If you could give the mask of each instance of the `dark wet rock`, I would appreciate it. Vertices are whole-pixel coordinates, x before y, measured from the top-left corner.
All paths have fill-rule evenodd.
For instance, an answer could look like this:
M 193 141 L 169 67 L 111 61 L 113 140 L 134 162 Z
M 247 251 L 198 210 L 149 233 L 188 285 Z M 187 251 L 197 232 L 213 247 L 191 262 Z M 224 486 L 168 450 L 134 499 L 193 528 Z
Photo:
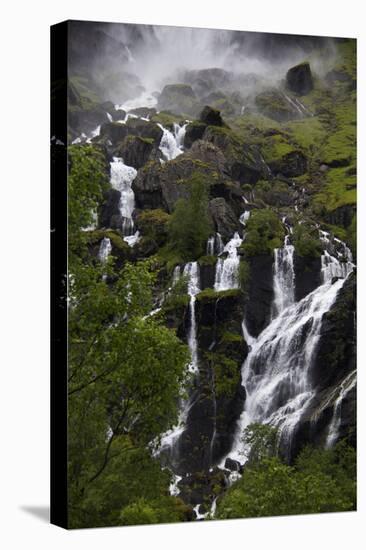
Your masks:
M 202 111 L 200 115 L 200 121 L 206 124 L 207 125 L 216 126 L 220 126 L 218 127 L 224 126 L 224 121 L 223 121 L 219 110 L 218 110 L 206 105 Z
M 118 190 L 112 188 L 104 193 L 104 200 L 102 205 L 100 209 L 98 218 L 100 227 L 118 229 L 120 229 L 122 225 L 122 220 L 119 207 L 120 198 L 121 194 Z
M 279 122 L 284 122 L 302 117 L 297 108 L 289 101 L 288 101 L 283 93 L 275 89 L 260 92 L 255 98 L 255 105 L 260 113 Z
M 318 287 L 321 283 L 321 259 L 317 258 L 300 256 L 295 253 L 294 258 L 295 286 L 295 297 L 296 301 L 299 301 Z
M 232 236 L 234 232 L 240 229 L 240 224 L 238 220 L 233 211 L 224 198 L 220 197 L 212 199 L 209 203 L 209 211 L 212 217 L 215 227 L 216 231 L 220 233 L 225 240 L 229 240 Z
M 239 472 L 241 473 L 242 471 L 242 465 L 237 461 L 230 458 L 226 458 L 224 466 L 227 470 Z
M 186 149 L 189 149 L 195 141 L 202 138 L 207 126 L 206 124 L 196 121 L 188 124 L 186 130 L 184 141 L 184 145 Z
M 129 133 L 127 126 L 123 123 L 119 122 L 107 122 L 101 126 L 100 133 L 101 138 L 105 137 L 109 139 L 113 144 L 117 144 L 117 143 L 122 141 L 126 138 Z
M 190 191 L 190 178 L 194 175 L 198 174 L 210 181 L 220 181 L 220 176 L 215 170 L 214 166 L 192 158 L 187 154 L 180 156 L 173 160 L 162 164 L 156 161 L 147 163 L 144 167 L 140 169 L 137 176 L 132 185 L 135 195 L 136 204 L 138 208 L 147 209 L 161 208 L 169 212 L 173 212 L 176 201 L 181 198 L 188 198 Z
M 139 117 L 150 118 L 156 114 L 157 112 L 155 108 L 141 107 L 139 107 L 128 111 L 129 114 L 131 114 L 135 115 Z
M 314 87 L 312 75 L 309 63 L 304 62 L 289 69 L 286 75 L 286 85 L 288 89 L 300 95 L 305 95 L 309 93 Z
M 356 205 L 350 204 L 346 205 L 343 205 L 339 207 L 332 211 L 326 213 L 324 217 L 325 217 L 325 221 L 333 225 L 341 226 L 345 228 L 349 227 L 356 212 Z
M 146 139 L 150 139 L 157 146 L 160 142 L 163 132 L 155 123 L 135 118 L 130 118 L 126 123 L 116 122 L 109 122 L 102 125 L 100 131 L 100 137 L 107 137 L 115 145 L 123 141 L 128 136 L 135 136 Z
M 147 121 L 137 118 L 129 118 L 126 124 L 129 134 L 137 136 L 143 138 L 152 140 L 155 145 L 159 145 L 163 134 L 163 130 L 159 126 L 153 122 Z
M 343 379 L 345 375 L 354 370 L 356 362 L 356 349 L 355 345 L 356 331 L 355 319 L 356 301 L 356 282 L 355 275 L 351 274 L 348 278 L 339 292 L 335 302 L 328 312 L 324 315 L 321 329 L 321 333 L 315 362 L 311 370 L 311 378 L 315 387 L 322 389 L 338 382 Z
M 200 160 L 205 163 L 209 164 L 217 170 L 217 172 L 224 174 L 226 170 L 226 160 L 224 155 L 221 149 L 217 147 L 213 144 L 209 142 L 201 140 L 196 140 L 193 144 L 191 148 L 187 153 L 187 157 L 195 159 Z
M 201 290 L 205 290 L 205 289 L 214 287 L 216 267 L 217 258 L 214 256 L 204 256 L 199 258 L 198 262 L 200 270 L 200 286 Z
M 265 328 L 270 321 L 271 315 L 271 308 L 273 300 L 273 281 L 272 283 L 273 257 L 270 255 L 260 255 L 246 258 L 250 268 L 247 298 L 245 306 L 245 318 L 247 329 L 252 336 L 257 337 L 261 331 Z
M 114 156 L 122 157 L 125 164 L 133 167 L 138 170 L 140 168 L 150 159 L 155 146 L 154 141 L 150 138 L 144 138 L 131 135 L 126 137 L 114 152 Z
M 198 96 L 202 97 L 217 89 L 227 86 L 233 80 L 233 74 L 221 68 L 209 68 L 207 69 L 195 70 L 187 71 L 184 76 L 185 81 L 191 84 Z
M 191 86 L 187 84 L 171 84 L 164 87 L 158 99 L 158 110 L 168 110 L 178 114 L 186 114 L 194 116 L 197 116 L 200 109 L 200 105 Z

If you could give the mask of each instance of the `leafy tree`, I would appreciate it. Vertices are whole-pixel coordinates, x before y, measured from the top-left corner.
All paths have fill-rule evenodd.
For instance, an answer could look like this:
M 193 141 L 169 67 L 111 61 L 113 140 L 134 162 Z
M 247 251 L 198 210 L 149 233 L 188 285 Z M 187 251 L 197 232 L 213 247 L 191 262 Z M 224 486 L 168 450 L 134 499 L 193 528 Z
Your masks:
M 317 230 L 314 230 L 304 224 L 297 224 L 293 230 L 293 241 L 296 252 L 299 256 L 315 257 L 319 257 L 321 255 L 322 251 L 321 243 L 320 243 Z
M 265 458 L 269 458 L 276 455 L 277 446 L 278 430 L 274 427 L 267 424 L 253 423 L 246 427 L 243 434 L 243 441 L 245 444 L 247 449 L 246 456 L 250 463 L 257 463 Z
M 141 262 L 133 265 L 126 263 L 121 271 L 116 272 L 112 256 L 103 265 L 87 253 L 87 239 L 82 228 L 91 220 L 91 208 L 97 207 L 102 192 L 103 182 L 99 162 L 94 156 L 93 148 L 80 148 L 80 152 L 72 149 L 68 211 L 70 220 L 68 294 L 69 309 L 68 346 L 69 401 L 68 420 L 68 462 L 70 526 L 75 527 L 118 524 L 122 508 L 135 501 L 139 495 L 155 501 L 168 493 L 170 475 L 162 471 L 152 454 L 161 433 L 173 426 L 177 416 L 177 404 L 183 391 L 189 355 L 187 347 L 176 337 L 175 332 L 161 325 L 157 318 L 148 316 L 152 306 L 152 288 L 154 277 L 148 262 Z
M 185 261 L 196 259 L 204 254 L 207 239 L 212 231 L 212 225 L 208 211 L 208 183 L 202 175 L 195 175 L 184 184 L 190 186 L 190 194 L 188 199 L 179 199 L 176 203 L 174 211 L 168 225 L 169 237 L 169 247 L 177 251 Z
M 267 254 L 272 252 L 274 248 L 278 248 L 282 246 L 285 233 L 284 234 L 284 229 L 277 215 L 270 209 L 258 209 L 252 211 L 251 215 L 246 224 L 246 237 L 241 247 L 246 256 L 250 256 L 262 254 Z
M 327 450 L 306 448 L 300 454 L 294 466 L 290 466 L 282 462 L 279 457 L 271 456 L 262 457 L 257 461 L 252 460 L 245 466 L 242 478 L 233 484 L 218 502 L 216 517 L 221 519 L 314 513 L 343 511 L 355 509 L 356 504 L 355 455 L 354 450 L 342 442 L 333 450 Z M 253 432 L 258 437 L 258 429 Z

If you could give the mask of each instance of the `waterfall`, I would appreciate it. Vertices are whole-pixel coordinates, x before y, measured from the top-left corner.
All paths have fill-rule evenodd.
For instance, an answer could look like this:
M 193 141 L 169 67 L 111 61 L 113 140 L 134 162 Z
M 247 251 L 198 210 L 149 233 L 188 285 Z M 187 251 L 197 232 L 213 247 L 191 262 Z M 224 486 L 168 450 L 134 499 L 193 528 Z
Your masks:
M 102 263 L 106 262 L 111 252 L 112 248 L 111 242 L 110 239 L 105 237 L 101 242 L 98 254 L 98 258 Z
M 214 287 L 216 291 L 221 291 L 239 287 L 239 267 L 240 259 L 237 253 L 237 248 L 241 245 L 242 241 L 238 233 L 235 233 L 232 239 L 228 242 L 224 248 L 224 252 L 227 252 L 227 256 L 225 259 L 219 258 L 216 265 L 216 270 Z
M 215 236 L 212 236 L 208 238 L 206 249 L 206 254 L 209 255 L 213 256 L 215 252 Z
M 134 193 L 131 187 L 133 181 L 137 175 L 137 171 L 132 167 L 125 165 L 122 159 L 123 158 L 113 157 L 113 161 L 110 163 L 111 169 L 110 183 L 113 188 L 118 190 L 121 194 L 119 205 L 120 212 L 122 219 L 122 232 L 124 236 L 129 236 L 133 234 L 134 223 L 133 222 L 132 215 L 134 208 Z
M 339 434 L 339 430 L 341 423 L 341 411 L 342 403 L 344 399 L 351 390 L 355 387 L 357 379 L 356 370 L 354 370 L 343 380 L 340 386 L 339 394 L 337 398 L 334 403 L 333 416 L 328 429 L 328 433 L 326 443 L 326 448 L 331 448 L 337 440 Z
M 243 320 L 243 335 L 251 349 L 242 367 L 242 384 L 246 390 L 246 399 L 243 411 L 238 422 L 236 437 L 229 457 L 243 461 L 243 454 L 246 450 L 242 440 L 243 430 L 253 422 L 270 424 L 278 428 L 282 446 L 290 453 L 292 437 L 300 420 L 310 404 L 315 393 L 309 375 L 315 356 L 320 335 L 323 316 L 331 307 L 335 301 L 339 290 L 344 284 L 345 278 L 340 278 L 332 284 L 332 277 L 326 271 L 323 284 L 296 304 L 292 298 L 288 301 L 288 295 L 293 295 L 292 252 L 287 240 L 275 263 L 274 276 L 275 298 L 278 314 L 256 339 L 250 335 Z M 332 265 L 337 265 L 341 269 L 339 260 L 332 258 Z
M 241 215 L 239 219 L 240 223 L 244 226 L 245 226 L 247 222 L 250 217 L 250 211 L 244 211 Z
M 274 264 L 273 268 L 274 272 L 273 279 L 274 295 L 274 299 L 272 311 L 272 317 L 276 317 L 278 315 L 287 307 L 294 303 L 294 281 L 295 277 L 294 272 L 294 246 L 289 243 L 289 236 L 286 236 L 283 248 L 275 249 L 274 252 Z
M 141 239 L 140 232 L 138 231 L 137 230 L 134 234 L 126 236 L 122 239 L 131 247 L 134 247 Z
M 183 153 L 183 146 L 187 123 L 181 127 L 175 123 L 173 127 L 173 132 L 165 128 L 160 124 L 157 125 L 163 130 L 163 135 L 160 142 L 159 149 L 163 153 L 165 160 L 169 161 L 174 159 L 178 156 Z
M 200 292 L 199 267 L 197 262 L 191 262 L 186 264 L 184 268 L 183 275 L 188 276 L 188 293 L 190 297 L 190 325 L 188 337 L 188 343 L 191 353 L 191 362 L 189 366 L 190 372 L 194 373 L 198 371 L 197 341 L 196 330 L 195 305 L 196 294 Z
M 221 235 L 220 233 L 216 233 L 216 234 L 209 237 L 207 242 L 206 249 L 206 254 L 211 256 L 215 255 L 219 255 L 224 251 L 224 247 Z

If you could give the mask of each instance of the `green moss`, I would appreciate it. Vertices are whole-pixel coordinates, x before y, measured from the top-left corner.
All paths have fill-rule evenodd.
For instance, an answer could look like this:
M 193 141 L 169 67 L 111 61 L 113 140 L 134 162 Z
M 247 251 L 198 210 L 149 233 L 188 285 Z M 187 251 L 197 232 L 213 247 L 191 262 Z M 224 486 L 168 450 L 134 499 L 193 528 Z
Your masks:
M 217 397 L 224 396 L 227 398 L 233 397 L 240 382 L 240 365 L 235 361 L 227 357 L 226 355 L 218 353 L 212 353 L 206 352 L 204 355 L 213 370 L 215 391 Z
M 209 302 L 221 299 L 232 297 L 238 297 L 242 294 L 240 289 L 231 289 L 223 291 L 216 291 L 210 288 L 208 288 L 201 292 L 196 295 L 196 300 L 203 302 Z
M 109 238 L 113 247 L 119 250 L 124 251 L 129 251 L 130 249 L 128 245 L 117 231 L 109 230 L 97 230 L 91 231 L 87 233 L 89 241 L 92 245 L 100 241 L 104 238 Z
M 251 256 L 263 254 L 271 254 L 275 248 L 278 248 L 282 246 L 285 233 L 283 226 L 278 217 L 271 209 L 261 209 L 259 210 L 253 210 L 246 226 L 246 237 L 240 248 L 241 252 L 246 256 Z
M 313 197 L 313 204 L 316 213 L 329 212 L 348 204 L 356 204 L 356 176 L 351 174 L 350 173 L 349 167 L 340 167 L 328 170 L 325 177 L 325 184 L 320 192 Z
M 152 116 L 150 119 L 152 122 L 159 123 L 165 127 L 165 128 L 172 129 L 174 124 L 175 123 L 179 123 L 182 121 L 182 117 L 179 115 L 174 114 L 169 111 L 160 111 L 160 112 Z
M 295 142 L 309 154 L 318 148 L 323 145 L 324 141 L 327 136 L 327 130 L 317 116 L 306 118 L 300 120 L 292 121 L 286 124 L 286 129 L 294 142 Z
M 320 257 L 322 250 L 321 243 L 320 243 L 317 229 L 312 228 L 307 226 L 306 224 L 302 223 L 295 226 L 293 230 L 293 242 L 297 255 L 304 257 Z
M 198 265 L 199 263 L 200 267 L 205 266 L 213 266 L 215 265 L 217 261 L 217 257 L 215 256 L 209 255 L 205 255 L 207 256 L 203 256 L 198 259 Z
M 268 164 L 277 162 L 283 159 L 287 155 L 296 151 L 297 147 L 290 143 L 289 138 L 282 134 L 278 134 L 269 137 L 263 142 L 262 153 L 265 160 Z
M 93 87 L 89 79 L 81 76 L 73 76 L 69 78 L 70 83 L 74 86 L 79 96 L 80 103 L 79 107 L 83 109 L 88 110 L 95 108 L 96 104 L 101 104 L 102 100 L 93 88 Z

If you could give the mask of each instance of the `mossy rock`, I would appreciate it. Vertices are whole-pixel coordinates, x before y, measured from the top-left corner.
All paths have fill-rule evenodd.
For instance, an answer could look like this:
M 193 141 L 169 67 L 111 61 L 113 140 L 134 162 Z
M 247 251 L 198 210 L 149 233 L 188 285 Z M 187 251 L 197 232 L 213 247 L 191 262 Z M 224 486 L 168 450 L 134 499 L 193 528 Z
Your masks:
M 207 266 L 215 266 L 217 261 L 217 257 L 212 255 L 208 255 L 200 257 L 198 260 L 197 260 L 200 267 Z
M 294 119 L 301 118 L 301 116 L 296 108 L 288 101 L 283 93 L 275 89 L 271 89 L 259 93 L 255 98 L 255 104 L 259 112 L 264 115 L 279 122 L 285 122 Z
M 243 294 L 240 289 L 230 289 L 223 291 L 216 291 L 213 289 L 206 289 L 196 295 L 196 300 L 202 302 L 210 302 L 222 299 L 235 297 L 239 297 Z
M 164 87 L 158 99 L 158 110 L 166 110 L 181 114 L 187 114 L 191 116 L 197 116 L 202 107 L 195 94 L 191 86 L 187 84 L 177 83 L 179 84 L 169 84 Z
M 168 234 L 168 224 L 170 219 L 170 215 L 166 212 L 160 209 L 154 209 L 152 210 L 145 210 L 139 213 L 136 220 L 136 225 L 142 234 L 150 237 L 157 242 L 159 246 L 163 245 L 166 241 Z
M 252 256 L 272 254 L 273 250 L 282 246 L 285 235 L 285 231 L 283 226 L 275 212 L 270 209 L 260 209 L 252 211 L 251 215 L 246 225 L 246 237 L 238 250 L 239 254 L 249 257 Z

